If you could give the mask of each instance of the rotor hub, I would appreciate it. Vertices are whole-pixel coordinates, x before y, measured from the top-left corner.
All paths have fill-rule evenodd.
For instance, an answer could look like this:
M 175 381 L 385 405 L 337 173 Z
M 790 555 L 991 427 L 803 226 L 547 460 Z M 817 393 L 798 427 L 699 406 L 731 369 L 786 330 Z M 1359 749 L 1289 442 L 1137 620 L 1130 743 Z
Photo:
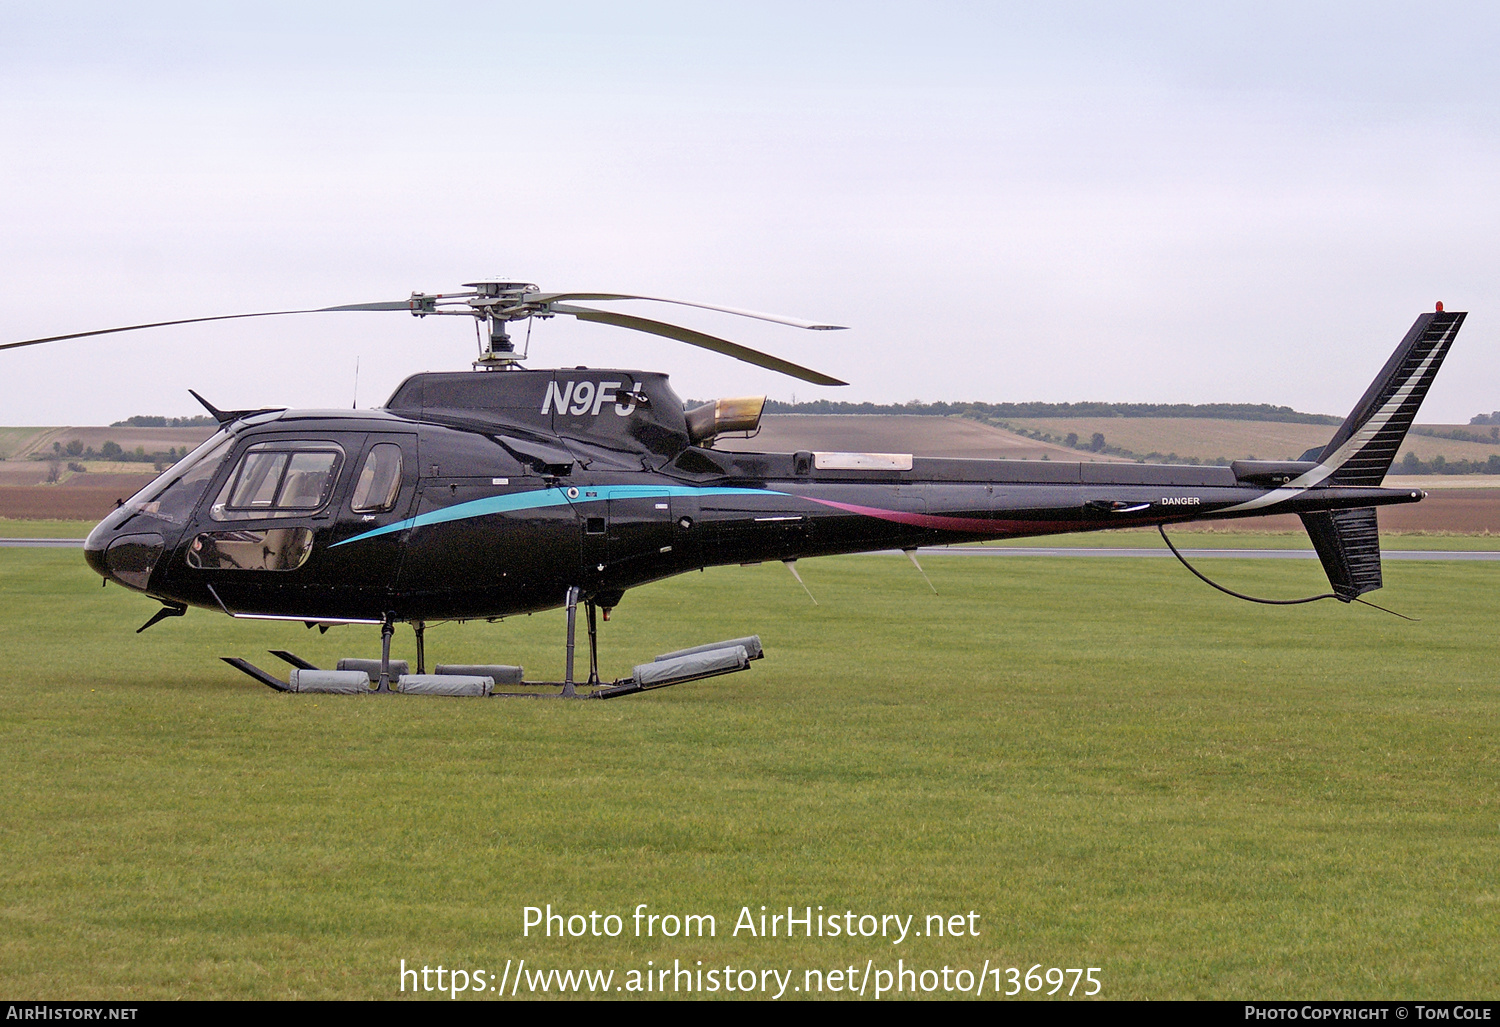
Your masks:
M 517 367 L 526 354 L 516 352 L 514 343 L 506 328 L 508 322 L 528 318 L 539 313 L 538 305 L 528 302 L 528 298 L 540 292 L 538 285 L 503 277 L 493 277 L 463 284 L 464 288 L 475 290 L 468 302 L 474 316 L 485 323 L 480 354 L 474 365 L 476 369 L 501 369 Z
M 508 307 L 521 307 L 512 319 L 526 316 L 527 297 L 540 292 L 539 287 L 532 283 L 520 282 L 502 278 L 492 278 L 464 284 L 464 288 L 474 289 L 474 294 L 469 303 L 476 308 L 502 309 Z

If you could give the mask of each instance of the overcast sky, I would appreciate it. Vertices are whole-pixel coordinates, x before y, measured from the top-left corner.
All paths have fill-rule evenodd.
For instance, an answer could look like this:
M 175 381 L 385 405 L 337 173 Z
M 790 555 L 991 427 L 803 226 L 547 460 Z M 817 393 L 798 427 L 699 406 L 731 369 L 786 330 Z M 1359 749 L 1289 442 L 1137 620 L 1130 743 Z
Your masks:
M 667 370 L 681 395 L 872 400 L 1267 402 L 1341 415 L 1351 407 L 1416 315 L 1437 302 L 1473 312 L 1422 415 L 1453 422 L 1500 407 L 1500 87 L 1500 13 L 1484 4 L 756 3 L 347 4 L 2 4 L 0 23 L 0 342 L 175 317 L 394 299 L 500 273 L 557 289 L 645 292 L 848 324 L 850 332 L 816 332 L 634 305 L 848 379 L 849 388 L 818 388 L 678 344 L 560 318 L 534 327 L 531 366 L 582 364 Z M 0 352 L 0 424 L 95 424 L 138 413 L 195 414 L 189 386 L 223 407 L 351 405 L 375 406 L 412 371 L 467 368 L 476 344 L 461 318 L 416 320 L 403 313 L 322 315 L 180 327 Z

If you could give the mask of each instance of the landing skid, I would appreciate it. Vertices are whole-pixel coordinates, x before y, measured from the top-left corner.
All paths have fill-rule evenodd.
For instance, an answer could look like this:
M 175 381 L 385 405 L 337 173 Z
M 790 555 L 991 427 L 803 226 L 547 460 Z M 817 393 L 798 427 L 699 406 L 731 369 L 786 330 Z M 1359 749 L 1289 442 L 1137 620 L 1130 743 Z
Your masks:
M 657 656 L 651 663 L 637 665 L 630 676 L 604 683 L 598 673 L 596 605 L 592 600 L 584 600 L 589 644 L 589 672 L 587 682 L 574 682 L 576 618 L 581 591 L 577 587 L 568 589 L 565 677 L 561 682 L 525 681 L 521 667 L 494 665 L 437 666 L 433 674 L 425 673 L 425 624 L 414 623 L 417 640 L 417 674 L 409 674 L 407 661 L 392 661 L 389 654 L 395 619 L 388 617 L 382 627 L 382 655 L 380 660 L 340 660 L 337 670 L 325 670 L 287 650 L 268 651 L 293 668 L 285 681 L 239 657 L 222 657 L 223 661 L 275 691 L 329 694 L 409 694 L 538 699 L 608 699 L 747 670 L 751 662 L 765 656 L 758 636 L 728 640 Z M 558 691 L 500 691 L 496 686 L 517 686 Z

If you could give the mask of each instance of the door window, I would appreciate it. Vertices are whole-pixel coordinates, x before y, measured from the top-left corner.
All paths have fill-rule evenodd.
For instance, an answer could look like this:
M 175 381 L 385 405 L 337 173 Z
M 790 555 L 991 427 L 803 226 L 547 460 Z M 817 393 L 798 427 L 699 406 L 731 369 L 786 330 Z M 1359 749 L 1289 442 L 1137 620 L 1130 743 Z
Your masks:
M 285 441 L 256 444 L 244 452 L 239 464 L 224 485 L 211 511 L 213 518 L 222 521 L 310 514 L 324 507 L 331 496 L 343 455 L 343 450 L 334 443 Z
M 297 569 L 307 561 L 313 547 L 313 532 L 307 527 L 203 532 L 195 537 L 187 557 L 188 564 L 194 568 L 218 570 L 261 570 L 280 571 Z
M 393 443 L 379 443 L 372 448 L 366 457 L 354 490 L 352 508 L 355 513 L 375 513 L 389 511 L 395 504 L 402 480 L 402 455 L 400 446 Z

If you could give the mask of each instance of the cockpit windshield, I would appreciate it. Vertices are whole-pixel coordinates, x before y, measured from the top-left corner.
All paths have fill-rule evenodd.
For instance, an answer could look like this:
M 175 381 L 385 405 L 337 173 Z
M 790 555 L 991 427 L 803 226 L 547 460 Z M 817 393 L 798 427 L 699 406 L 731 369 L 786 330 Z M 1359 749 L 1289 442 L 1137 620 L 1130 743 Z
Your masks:
M 228 454 L 235 437 L 227 431 L 220 430 L 129 500 L 121 512 L 149 514 L 175 524 L 184 524 L 190 519 L 208 483 L 214 476 Z

